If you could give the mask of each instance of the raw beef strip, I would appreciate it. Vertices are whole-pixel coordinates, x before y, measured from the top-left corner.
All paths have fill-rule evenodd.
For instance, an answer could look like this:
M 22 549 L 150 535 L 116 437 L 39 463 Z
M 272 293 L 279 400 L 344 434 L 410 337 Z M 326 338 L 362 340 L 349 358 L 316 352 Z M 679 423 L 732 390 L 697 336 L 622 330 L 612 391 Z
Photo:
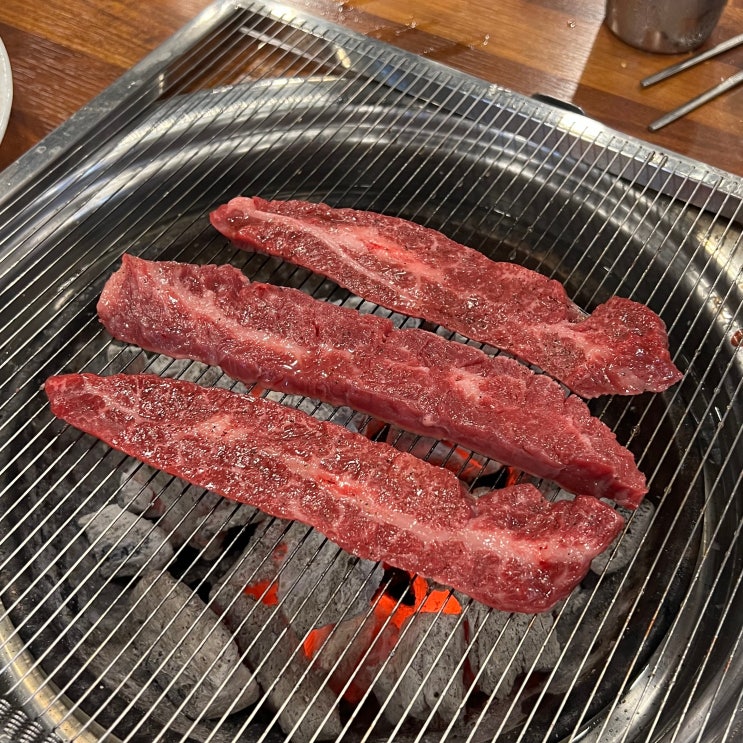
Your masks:
M 45 385 L 53 414 L 127 454 L 199 486 L 281 518 L 298 520 L 313 526 L 344 549 L 368 560 L 380 560 L 454 587 L 484 603 L 505 611 L 536 612 L 548 610 L 584 577 L 592 559 L 610 544 L 624 524 L 621 515 L 595 498 L 580 495 L 573 501 L 548 502 L 535 487 L 525 484 L 490 492 L 476 500 L 451 473 L 382 443 L 375 443 L 346 429 L 265 399 L 153 375 L 114 375 L 73 374 L 49 378 Z
M 251 282 L 233 266 L 200 266 L 170 262 L 150 262 L 124 255 L 121 269 L 108 280 L 98 304 L 99 316 L 111 335 L 152 351 L 220 366 L 231 376 L 246 383 L 258 382 L 273 389 L 320 399 L 336 405 L 346 405 L 422 435 L 451 440 L 505 464 L 554 481 L 574 493 L 612 498 L 619 504 L 636 507 L 648 488 L 629 451 L 619 444 L 611 430 L 590 413 L 585 403 L 575 396 L 566 398 L 561 387 L 547 376 L 536 374 L 511 358 L 491 357 L 477 349 L 419 329 L 396 330 L 389 320 L 316 300 L 297 290 Z
M 471 339 L 495 346 L 539 367 L 585 398 L 608 394 L 635 394 L 647 391 L 662 391 L 682 378 L 669 356 L 666 330 L 663 321 L 646 306 L 617 296 L 597 307 L 588 318 L 569 299 L 560 283 L 516 264 L 492 261 L 481 253 L 454 242 L 438 232 L 398 218 L 367 212 L 297 201 L 275 201 L 238 197 L 211 213 L 211 223 L 239 247 L 274 255 L 323 275 L 360 296 L 388 308 L 440 324 Z

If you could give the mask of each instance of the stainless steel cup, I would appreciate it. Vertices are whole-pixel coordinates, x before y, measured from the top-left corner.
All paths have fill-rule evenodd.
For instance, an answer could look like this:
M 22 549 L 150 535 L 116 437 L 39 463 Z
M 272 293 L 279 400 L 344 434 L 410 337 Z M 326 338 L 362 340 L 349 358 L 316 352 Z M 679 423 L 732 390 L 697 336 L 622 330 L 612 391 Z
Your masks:
M 633 46 L 650 52 L 677 53 L 688 51 L 697 47 L 707 39 L 717 23 L 728 0 L 606 0 L 606 24 L 620 39 Z

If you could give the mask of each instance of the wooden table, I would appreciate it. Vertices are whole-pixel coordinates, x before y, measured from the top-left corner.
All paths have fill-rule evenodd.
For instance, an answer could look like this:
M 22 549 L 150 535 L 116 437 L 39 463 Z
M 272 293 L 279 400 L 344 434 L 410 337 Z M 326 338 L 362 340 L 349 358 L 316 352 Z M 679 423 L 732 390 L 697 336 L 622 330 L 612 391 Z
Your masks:
M 604 0 L 350 0 L 341 2 L 325 0 L 294 0 L 297 6 L 525 94 L 545 93 L 579 105 L 590 116 L 615 129 L 743 176 L 743 86 L 655 134 L 647 130 L 648 123 L 743 67 L 743 46 L 649 89 L 641 89 L 638 80 L 686 55 L 657 55 L 638 51 L 619 41 L 602 23 Z M 6 137 L 0 145 L 0 169 L 9 164 L 209 4 L 207 0 L 4 0 L 0 4 L 0 35 L 8 51 L 14 75 L 14 101 Z M 743 31 L 743 0 L 729 0 L 722 19 L 703 49 Z

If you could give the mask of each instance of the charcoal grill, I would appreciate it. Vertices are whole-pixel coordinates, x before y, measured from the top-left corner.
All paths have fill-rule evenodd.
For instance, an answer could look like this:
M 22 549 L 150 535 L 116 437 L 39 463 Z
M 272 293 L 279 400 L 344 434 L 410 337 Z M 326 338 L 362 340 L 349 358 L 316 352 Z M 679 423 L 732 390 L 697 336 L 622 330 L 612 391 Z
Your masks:
M 743 606 L 741 342 L 743 180 L 618 134 L 573 111 L 521 96 L 278 4 L 221 2 L 214 5 L 0 176 L 0 324 L 0 419 L 1 739 L 17 741 L 409 740 L 414 741 L 736 741 L 743 737 Z M 591 405 L 635 454 L 651 485 L 647 507 L 631 517 L 621 540 L 572 596 L 548 616 L 501 615 L 436 585 L 422 588 L 439 603 L 414 602 L 420 584 L 344 554 L 304 527 L 271 521 L 134 463 L 52 419 L 40 386 L 50 374 L 68 371 L 149 371 L 231 386 L 216 370 L 142 353 L 109 339 L 94 317 L 97 296 L 125 250 L 152 259 L 231 262 L 256 279 L 298 287 L 320 298 L 389 315 L 304 270 L 234 249 L 208 225 L 208 210 L 238 194 L 316 200 L 399 215 L 433 227 L 500 260 L 516 261 L 560 280 L 587 311 L 616 293 L 646 303 L 664 318 L 683 381 L 664 394 L 602 399 Z M 282 402 L 407 448 L 454 469 L 474 487 L 499 485 L 503 470 L 442 443 L 417 440 L 349 411 L 273 394 Z M 403 608 L 407 618 L 387 645 L 369 643 L 351 665 L 344 660 L 371 620 L 388 626 Z M 416 322 L 393 314 L 400 326 Z

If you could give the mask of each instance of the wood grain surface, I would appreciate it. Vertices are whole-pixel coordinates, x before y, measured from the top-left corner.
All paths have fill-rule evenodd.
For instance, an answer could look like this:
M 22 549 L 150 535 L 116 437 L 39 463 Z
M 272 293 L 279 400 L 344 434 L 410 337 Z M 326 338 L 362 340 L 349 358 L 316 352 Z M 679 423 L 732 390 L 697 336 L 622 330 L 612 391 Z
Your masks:
M 292 3 L 302 9 L 524 94 L 544 93 L 580 106 L 589 116 L 610 127 L 743 177 L 743 86 L 654 134 L 646 129 L 651 121 L 743 68 L 743 46 L 646 90 L 639 87 L 640 79 L 689 55 L 660 55 L 639 51 L 618 40 L 603 23 L 605 0 L 345 0 L 306 0 Z M 208 5 L 210 0 L 23 0 L 1 0 L 0 5 L 0 36 L 8 51 L 13 72 L 14 98 L 7 133 L 0 146 L 0 169 L 8 165 Z M 729 0 L 720 22 L 701 50 L 743 32 L 743 0 Z

